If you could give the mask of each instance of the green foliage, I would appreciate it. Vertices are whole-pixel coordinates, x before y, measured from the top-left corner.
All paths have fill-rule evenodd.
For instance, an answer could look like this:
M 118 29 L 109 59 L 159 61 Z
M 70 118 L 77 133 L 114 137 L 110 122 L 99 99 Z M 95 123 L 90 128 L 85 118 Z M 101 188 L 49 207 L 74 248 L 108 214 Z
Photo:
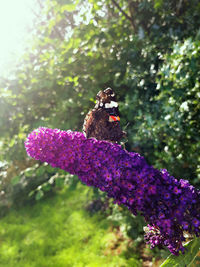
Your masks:
M 67 1 L 49 1 L 43 12 L 43 17 L 39 20 L 34 43 L 31 50 L 27 52 L 22 63 L 13 76 L 2 79 L 0 86 L 0 119 L 2 147 L 0 155 L 1 159 L 13 164 L 18 160 L 24 161 L 26 157 L 23 144 L 26 135 L 33 129 L 41 125 L 66 129 L 80 130 L 83 122 L 84 117 L 90 107 L 94 105 L 94 99 L 98 90 L 107 86 L 113 87 L 119 96 L 121 103 L 120 107 L 122 114 L 122 124 L 126 125 L 129 121 L 128 132 L 128 148 L 141 151 L 152 162 L 159 161 L 163 156 L 159 154 L 162 149 L 158 149 L 157 154 L 151 151 L 157 146 L 157 142 L 149 129 L 153 127 L 160 113 L 160 101 L 155 97 L 160 93 L 156 90 L 158 81 L 158 73 L 162 72 L 162 62 L 167 60 L 165 54 L 171 53 L 171 48 L 174 43 L 185 38 L 197 36 L 200 23 L 199 16 L 195 16 L 200 8 L 198 1 L 192 0 L 189 4 L 170 1 L 120 1 L 120 6 L 132 19 L 133 23 L 124 16 L 111 1 L 88 1 L 83 2 Z M 194 178 L 194 163 L 187 173 Z M 186 135 L 184 128 L 181 135 Z
M 0 266 L 6 266 L 10 267 L 15 265 L 19 267 L 24 266 L 53 266 L 114 266 L 140 266 L 140 262 L 134 254 L 129 255 L 130 258 L 126 258 L 123 252 L 108 249 L 115 239 L 115 234 L 109 230 L 109 223 L 99 214 L 93 215 L 91 218 L 84 208 L 87 203 L 91 198 L 90 189 L 79 184 L 77 190 L 72 190 L 68 189 L 59 194 L 54 198 L 50 198 L 42 201 L 31 207 L 29 206 L 21 209 L 17 211 L 13 210 L 5 217 L 0 220 L 0 237 L 1 241 L 0 260 Z M 126 244 L 122 240 L 123 247 L 125 252 Z
M 156 166 L 161 168 L 163 167 L 168 169 L 175 176 L 193 180 L 193 183 L 200 183 L 199 154 L 200 145 L 199 134 L 200 130 L 199 125 L 199 115 L 200 107 L 199 103 L 200 95 L 199 71 L 200 67 L 200 41 L 192 41 L 192 39 L 188 39 L 183 42 L 179 42 L 175 43 L 173 50 L 162 58 L 163 63 L 157 75 L 157 96 L 154 97 L 154 106 L 158 112 L 151 114 L 147 120 L 143 122 L 143 127 L 146 132 L 144 137 L 150 136 L 154 141 L 153 153 L 156 159 L 157 157 Z
M 75 187 L 78 181 L 78 179 L 67 173 L 62 170 L 58 170 L 46 164 L 37 163 L 27 168 L 20 172 L 19 175 L 10 178 L 8 177 L 3 177 L 0 187 L 2 193 L 0 196 L 0 201 L 1 209 L 0 216 L 5 214 L 5 210 L 12 206 L 19 207 L 23 205 L 29 204 L 34 202 L 34 200 L 40 200 L 42 197 L 52 195 L 58 190 L 59 190 L 65 185 L 69 185 Z
M 130 212 L 128 209 L 120 207 L 116 205 L 112 204 L 110 204 L 110 207 L 112 207 L 112 212 L 108 218 L 108 219 L 112 221 L 112 225 L 113 223 L 117 228 L 118 226 L 124 235 L 125 236 L 132 238 L 136 243 L 138 242 L 136 241 L 141 242 L 141 237 L 140 237 L 143 233 L 143 226 L 145 226 L 144 220 L 143 217 L 138 215 L 137 217 L 132 214 L 130 214 Z
M 180 175 L 185 178 L 193 178 L 196 183 L 200 183 L 199 154 L 200 144 L 199 135 L 200 129 L 199 125 L 200 97 L 200 84 L 199 79 L 200 71 L 200 41 L 192 41 L 192 39 L 188 39 L 181 43 L 175 44 L 172 53 L 166 56 L 162 67 L 159 74 L 159 78 L 157 87 L 159 91 L 159 95 L 157 97 L 160 107 L 161 115 L 156 124 L 156 130 L 160 136 L 160 140 L 162 140 L 161 148 L 164 146 L 163 161 L 162 165 L 166 164 L 167 168 L 173 170 L 175 175 Z M 171 169 L 172 162 L 174 166 Z
M 46 1 L 37 20 L 37 24 L 34 30 L 35 34 L 32 46 L 25 54 L 15 73 L 0 80 L 0 164 L 0 174 L 1 178 L 0 191 L 0 206 L 6 209 L 16 203 L 20 205 L 34 199 L 40 200 L 43 196 L 52 194 L 59 188 L 71 181 L 71 186 L 76 187 L 78 179 L 71 180 L 67 174 L 49 166 L 37 164 L 33 161 L 28 159 L 24 147 L 24 141 L 28 133 L 40 126 L 64 129 L 81 130 L 84 118 L 89 109 L 94 106 L 96 92 L 109 86 L 113 88 L 118 96 L 120 106 L 122 127 L 127 127 L 128 138 L 126 146 L 129 151 L 135 151 L 144 155 L 149 162 L 159 168 L 167 168 L 174 176 L 190 179 L 190 183 L 199 184 L 199 126 L 198 122 L 199 104 L 199 67 L 200 5 L 199 0 L 184 1 L 166 0 L 136 0 L 132 1 L 114 0 L 85 1 L 69 0 Z M 115 218 L 119 218 L 120 226 L 133 239 L 141 233 L 141 218 L 135 219 L 123 209 L 116 209 L 110 204 L 110 218 L 117 222 Z
M 191 266 L 191 264 L 194 260 L 198 253 L 200 249 L 200 238 L 195 238 L 195 239 L 184 246 L 186 248 L 186 252 L 185 253 L 178 256 L 170 255 L 167 259 L 161 266 L 162 267 L 172 267 L 170 266 L 178 267 L 187 266 Z

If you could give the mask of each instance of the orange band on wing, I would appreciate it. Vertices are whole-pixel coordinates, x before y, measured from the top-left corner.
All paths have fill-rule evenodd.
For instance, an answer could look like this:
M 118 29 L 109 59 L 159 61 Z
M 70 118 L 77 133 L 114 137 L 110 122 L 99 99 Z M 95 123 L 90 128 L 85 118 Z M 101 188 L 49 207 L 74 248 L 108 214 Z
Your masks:
M 114 121 L 120 121 L 120 117 L 118 116 L 114 116 L 110 115 L 110 118 Z

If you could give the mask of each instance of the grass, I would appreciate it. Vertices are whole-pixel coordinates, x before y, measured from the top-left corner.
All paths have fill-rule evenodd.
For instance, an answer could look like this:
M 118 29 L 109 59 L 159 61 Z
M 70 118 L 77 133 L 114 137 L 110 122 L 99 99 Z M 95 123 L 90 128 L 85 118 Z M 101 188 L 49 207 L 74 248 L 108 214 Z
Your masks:
M 13 267 L 104 267 L 112 267 L 141 266 L 135 255 L 127 260 L 124 253 L 111 253 L 109 250 L 109 245 L 116 236 L 111 232 L 109 224 L 100 214 L 90 216 L 84 207 L 90 198 L 90 192 L 91 188 L 84 186 L 79 183 L 76 190 L 67 189 L 59 193 L 54 197 L 40 201 L 33 206 L 28 206 L 24 207 L 19 210 L 11 210 L 8 215 L 0 220 L 0 266 Z

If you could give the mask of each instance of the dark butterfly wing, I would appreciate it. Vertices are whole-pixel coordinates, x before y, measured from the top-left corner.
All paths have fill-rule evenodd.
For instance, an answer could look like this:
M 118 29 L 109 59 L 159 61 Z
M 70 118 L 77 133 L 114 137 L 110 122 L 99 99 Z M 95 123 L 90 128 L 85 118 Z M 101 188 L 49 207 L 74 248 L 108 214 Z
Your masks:
M 95 110 L 90 110 L 92 111 L 89 111 L 85 118 L 83 126 L 83 131 L 86 137 L 88 138 L 90 137 L 92 132 L 94 131 L 95 123 L 95 118 L 94 116 Z
M 110 122 L 109 119 L 110 115 L 103 109 L 99 109 L 90 111 L 87 115 L 84 122 L 83 131 L 88 139 L 93 137 L 99 140 L 103 140 L 116 141 L 114 142 L 120 141 L 120 139 L 124 136 L 124 132 L 121 129 L 120 125 L 118 121 L 114 122 Z
M 97 102 L 93 110 L 90 111 L 86 116 L 85 121 L 84 119 L 83 131 L 88 139 L 93 137 L 99 140 L 108 140 L 113 142 L 117 142 L 121 140 L 125 135 L 125 134 L 121 129 L 119 121 L 120 121 L 118 106 L 118 104 L 115 99 L 115 95 L 112 89 L 110 88 L 105 89 L 107 90 L 101 91 L 97 94 Z
M 87 138 L 94 137 L 100 140 L 103 136 L 104 129 L 106 126 L 107 122 L 109 118 L 109 114 L 102 109 L 94 109 L 90 111 L 86 116 L 83 127 L 83 131 L 85 134 Z

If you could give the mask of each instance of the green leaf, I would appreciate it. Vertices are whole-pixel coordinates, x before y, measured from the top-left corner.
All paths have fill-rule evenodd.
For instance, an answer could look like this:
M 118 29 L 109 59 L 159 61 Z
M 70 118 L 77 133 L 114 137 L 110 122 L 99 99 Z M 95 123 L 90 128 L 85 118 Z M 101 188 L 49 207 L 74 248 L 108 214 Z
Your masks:
M 20 180 L 20 176 L 16 176 L 12 178 L 11 183 L 12 185 L 16 185 Z
M 51 174 L 54 173 L 55 173 L 55 168 L 54 168 L 49 165 L 47 166 L 46 167 L 47 172 Z
M 64 184 L 64 178 L 56 178 L 55 181 L 56 186 L 58 187 L 62 187 Z
M 34 173 L 33 169 L 31 168 L 27 168 L 24 173 L 26 177 L 32 177 Z
M 35 198 L 36 200 L 40 200 L 44 195 L 43 191 L 41 190 L 39 190 L 36 194 Z
M 42 189 L 45 191 L 49 191 L 53 188 L 52 187 L 50 184 L 46 183 L 43 185 L 42 184 Z
M 155 4 L 154 5 L 155 9 L 157 9 L 161 8 L 163 4 L 163 0 L 155 0 Z
M 188 243 L 184 246 L 186 249 L 185 253 L 178 256 L 172 255 L 170 255 L 160 267 L 172 267 L 170 266 L 177 267 L 182 267 L 187 266 L 187 267 L 192 263 L 200 249 L 200 238 L 195 238 L 195 239 Z
M 28 197 L 32 197 L 34 195 L 35 191 L 36 190 L 32 190 L 28 195 Z
M 70 12 L 75 11 L 77 6 L 77 2 L 74 4 L 67 4 L 61 7 L 61 13 L 63 13 L 65 11 Z
M 45 168 L 46 167 L 43 166 L 39 167 L 36 171 L 36 175 L 38 176 L 42 176 L 45 172 Z

